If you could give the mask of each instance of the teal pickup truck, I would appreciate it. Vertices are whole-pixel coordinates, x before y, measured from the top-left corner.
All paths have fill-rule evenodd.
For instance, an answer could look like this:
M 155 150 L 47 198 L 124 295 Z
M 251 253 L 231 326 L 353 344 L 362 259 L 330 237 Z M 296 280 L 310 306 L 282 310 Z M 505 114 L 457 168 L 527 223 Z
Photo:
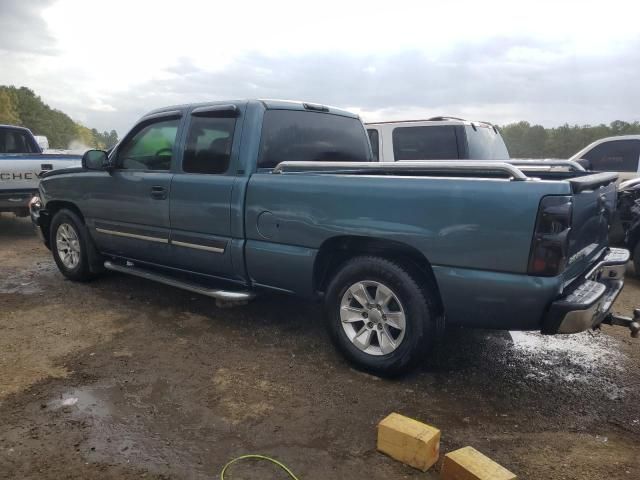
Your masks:
M 73 280 L 84 281 L 106 269 L 123 272 L 207 295 L 226 302 L 243 302 L 264 291 L 284 292 L 323 301 L 329 334 L 342 353 L 358 366 L 380 374 L 397 374 L 415 365 L 432 346 L 445 325 L 516 330 L 539 330 L 549 334 L 579 332 L 606 322 L 623 324 L 633 330 L 638 323 L 609 315 L 609 309 L 622 287 L 628 251 L 608 248 L 607 233 L 616 202 L 615 173 L 594 174 L 525 162 L 517 165 L 491 161 L 424 161 L 375 163 L 365 129 L 357 115 L 320 105 L 294 102 L 249 100 L 178 106 L 156 110 L 143 117 L 110 153 L 94 150 L 84 154 L 82 167 L 44 174 L 39 186 L 39 196 L 31 201 L 31 216 L 63 275 Z

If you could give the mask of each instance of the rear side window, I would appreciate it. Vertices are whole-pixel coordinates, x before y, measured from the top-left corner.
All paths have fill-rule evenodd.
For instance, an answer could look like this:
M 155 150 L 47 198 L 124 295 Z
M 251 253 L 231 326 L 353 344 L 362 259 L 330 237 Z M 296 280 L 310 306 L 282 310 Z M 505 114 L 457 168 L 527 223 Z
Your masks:
M 21 130 L 7 129 L 0 129 L 0 153 L 8 153 L 12 154 L 25 153 L 35 153 L 36 150 L 30 137 L 27 133 Z
M 371 146 L 374 161 L 379 161 L 379 132 L 374 129 L 368 129 L 367 132 Z
M 229 166 L 233 136 L 236 120 L 235 118 L 208 117 L 193 116 L 191 121 L 183 161 L 183 171 L 189 173 L 214 174 L 221 174 L 226 172 Z
M 177 131 L 180 119 L 169 119 L 155 122 L 142 127 L 128 139 L 124 141 L 118 152 L 118 165 L 120 169 L 141 170 L 170 170 Z
M 287 110 L 267 110 L 264 116 L 261 144 L 261 152 L 258 163 L 258 168 L 273 168 L 282 161 L 370 161 L 370 149 L 362 123 L 357 119 L 337 115 L 315 112 Z
M 469 152 L 469 159 L 484 160 L 506 160 L 510 158 L 507 148 L 500 134 L 490 127 L 479 125 L 475 129 L 471 126 L 467 125 L 465 128 Z
M 458 159 L 459 155 L 456 136 L 454 126 L 445 126 L 398 127 L 394 129 L 392 134 L 394 154 L 395 160 L 419 160 L 442 159 Z
M 636 140 L 619 140 L 608 142 L 598 145 L 584 155 L 582 157 L 590 161 L 592 169 L 598 171 L 627 172 L 637 172 L 640 153 L 640 141 Z

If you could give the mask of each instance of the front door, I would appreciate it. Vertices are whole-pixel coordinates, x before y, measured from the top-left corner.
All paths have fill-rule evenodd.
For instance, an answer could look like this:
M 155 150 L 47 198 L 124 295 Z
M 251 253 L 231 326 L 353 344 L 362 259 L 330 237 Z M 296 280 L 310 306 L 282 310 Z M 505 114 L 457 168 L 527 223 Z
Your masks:
M 140 122 L 113 153 L 111 160 L 115 167 L 113 171 L 101 181 L 99 191 L 92 193 L 95 214 L 92 226 L 95 230 L 95 238 L 101 250 L 126 258 L 164 265 L 170 264 L 169 234 L 170 230 L 169 207 L 169 196 L 172 177 L 171 168 L 181 119 L 175 115 Z
M 231 198 L 237 170 L 233 166 L 237 161 L 240 142 L 241 119 L 239 110 L 231 105 L 200 107 L 191 112 L 188 122 L 185 146 L 181 164 L 176 170 L 172 183 L 170 208 L 171 224 L 171 247 L 174 264 L 177 268 L 206 275 L 231 278 L 233 271 L 231 256 Z

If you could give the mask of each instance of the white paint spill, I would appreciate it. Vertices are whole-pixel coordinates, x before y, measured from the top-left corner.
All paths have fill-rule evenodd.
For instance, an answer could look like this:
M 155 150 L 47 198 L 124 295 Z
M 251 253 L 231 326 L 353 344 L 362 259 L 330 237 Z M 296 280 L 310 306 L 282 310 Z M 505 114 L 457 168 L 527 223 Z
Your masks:
M 572 362 L 584 364 L 584 362 L 597 363 L 604 361 L 610 365 L 619 360 L 624 356 L 618 351 L 618 346 L 614 339 L 608 336 L 586 332 L 570 335 L 544 335 L 533 332 L 510 331 L 513 342 L 513 347 L 522 353 L 536 355 L 542 357 L 549 355 L 558 354 L 566 355 Z
M 619 386 L 611 380 L 618 372 L 624 372 L 624 365 L 627 359 L 620 351 L 618 342 L 610 336 L 585 332 L 579 334 L 547 336 L 534 332 L 514 332 L 509 332 L 511 336 L 513 353 L 517 357 L 527 361 L 529 371 L 526 375 L 526 379 L 551 380 L 559 378 L 568 383 L 578 383 L 588 385 L 595 388 L 596 383 L 602 386 L 604 395 L 611 400 L 622 397 L 625 392 L 625 388 Z

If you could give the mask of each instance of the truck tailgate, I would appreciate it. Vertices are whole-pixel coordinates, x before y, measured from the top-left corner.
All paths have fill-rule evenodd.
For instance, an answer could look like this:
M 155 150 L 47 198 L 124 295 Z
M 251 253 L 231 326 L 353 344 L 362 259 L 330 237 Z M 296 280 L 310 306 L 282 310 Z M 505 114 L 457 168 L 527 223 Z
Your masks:
M 615 182 L 617 175 L 613 173 L 603 173 L 581 177 L 570 180 L 573 194 L 572 219 L 571 231 L 569 237 L 567 269 L 565 273 L 565 285 L 572 282 L 576 278 L 587 271 L 589 267 L 608 245 L 608 235 L 610 226 L 616 206 L 617 195 Z

